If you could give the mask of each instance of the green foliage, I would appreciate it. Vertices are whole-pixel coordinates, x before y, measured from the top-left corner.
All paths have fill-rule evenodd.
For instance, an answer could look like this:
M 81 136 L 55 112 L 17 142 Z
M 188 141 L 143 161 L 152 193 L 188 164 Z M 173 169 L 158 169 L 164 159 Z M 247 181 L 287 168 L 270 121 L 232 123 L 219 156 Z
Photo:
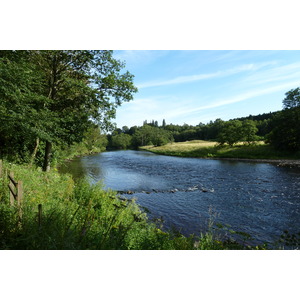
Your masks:
M 12 148 L 25 162 L 35 155 L 36 151 L 35 143 L 38 139 L 44 142 L 45 148 L 39 150 L 44 152 L 44 170 L 49 169 L 52 145 L 64 146 L 82 142 L 87 131 L 96 123 L 103 129 L 112 129 L 110 120 L 115 117 L 116 108 L 124 102 L 132 100 L 134 94 L 137 90 L 133 83 L 133 76 L 129 72 L 121 73 L 125 65 L 112 57 L 112 51 L 100 50 L 87 51 L 83 50 L 52 50 L 50 51 L 0 51 L 0 120 L 5 126 L 1 127 L 0 136 L 2 156 L 9 156 Z
M 295 107 L 290 109 L 286 109 L 277 114 L 273 121 L 272 121 L 274 129 L 271 132 L 267 137 L 268 142 L 277 149 L 282 150 L 287 150 L 295 152 L 300 150 L 300 107 Z
M 224 145 L 226 143 L 230 146 L 232 146 L 240 141 L 244 141 L 249 145 L 253 143 L 258 139 L 256 135 L 256 134 L 258 130 L 256 126 L 254 121 L 250 120 L 238 121 L 240 120 L 234 120 L 230 121 L 224 122 L 222 127 L 218 135 L 217 140 L 218 141 L 220 145 Z
M 248 145 L 255 143 L 258 139 L 258 137 L 256 135 L 258 129 L 254 121 L 250 120 L 246 120 L 242 122 L 242 131 L 243 139 Z
M 53 152 L 53 161 L 56 162 L 61 161 L 64 159 L 70 159 L 76 156 L 88 155 L 90 154 L 97 153 L 105 151 L 108 144 L 108 140 L 106 135 L 101 133 L 100 128 L 96 126 L 90 128 L 84 135 L 82 142 L 74 144 L 70 146 L 64 146 L 56 147 Z
M 152 144 L 151 137 L 152 139 L 152 134 L 154 131 L 155 130 L 154 127 L 148 125 L 144 125 L 137 130 L 136 131 L 133 136 L 133 144 L 138 147 L 139 146 L 149 145 Z
M 283 101 L 283 105 L 285 109 L 288 109 L 298 107 L 300 106 L 300 89 L 299 87 L 295 89 L 293 89 L 289 91 L 285 94 L 286 96 Z
M 115 149 L 127 149 L 131 146 L 132 138 L 129 134 L 121 133 L 120 134 L 114 135 L 111 138 L 111 142 L 110 146 Z
M 143 127 L 138 128 L 135 132 L 132 137 L 132 145 L 135 147 L 143 146 L 148 145 L 160 146 L 164 145 L 173 140 L 171 134 L 165 130 L 161 128 L 154 126 L 146 125 L 141 126 Z
M 232 120 L 234 121 L 229 121 L 224 124 L 218 136 L 217 141 L 222 145 L 226 143 L 232 146 L 243 139 L 244 134 L 243 133 L 243 125 L 241 121 L 237 120 Z
M 277 113 L 271 121 L 272 130 L 267 136 L 267 141 L 275 148 L 279 150 L 286 150 L 296 152 L 300 150 L 300 88 L 296 88 L 291 90 L 285 94 L 286 96 L 283 100 L 283 105 L 285 109 L 282 111 Z

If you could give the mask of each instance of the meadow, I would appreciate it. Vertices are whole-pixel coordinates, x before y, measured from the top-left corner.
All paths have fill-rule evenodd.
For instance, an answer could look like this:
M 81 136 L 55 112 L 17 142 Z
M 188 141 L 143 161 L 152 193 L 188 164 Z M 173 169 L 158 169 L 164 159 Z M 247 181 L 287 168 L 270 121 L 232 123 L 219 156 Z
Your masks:
M 220 146 L 217 142 L 200 140 L 194 140 L 192 141 L 169 143 L 163 146 L 156 147 L 152 146 L 146 146 L 140 147 L 140 149 L 150 151 L 157 154 L 174 156 L 185 157 L 208 158 L 219 158 L 242 159 L 264 159 L 271 160 L 294 159 L 300 159 L 300 152 L 292 153 L 285 151 L 279 151 L 261 141 L 254 144 L 247 144 L 240 142 L 233 146 L 226 145 Z

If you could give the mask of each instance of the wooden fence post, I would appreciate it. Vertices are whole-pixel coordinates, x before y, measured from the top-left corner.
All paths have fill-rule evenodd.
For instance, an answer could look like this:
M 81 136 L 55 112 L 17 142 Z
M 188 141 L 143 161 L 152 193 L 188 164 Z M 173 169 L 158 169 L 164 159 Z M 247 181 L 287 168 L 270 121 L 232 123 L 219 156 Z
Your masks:
M 38 222 L 39 228 L 41 228 L 42 220 L 42 204 L 39 204 L 38 207 Z
M 14 194 L 14 172 L 11 171 L 8 176 L 9 176 L 9 183 L 10 195 L 9 193 L 10 197 L 9 197 L 10 199 L 10 203 L 13 207 L 14 205 L 14 201 L 16 194 Z M 12 180 L 12 185 L 11 183 Z
M 13 207 L 15 204 L 15 200 L 17 203 L 17 205 L 19 217 L 20 221 L 22 218 L 22 210 L 23 192 L 23 182 L 21 181 L 16 182 L 14 178 L 14 173 L 11 171 L 8 176 L 9 178 L 9 182 L 8 186 L 10 191 L 10 203 Z
M 22 217 L 22 209 L 23 193 L 23 183 L 22 181 L 18 181 L 17 184 L 17 202 L 19 214 L 19 218 L 21 221 Z

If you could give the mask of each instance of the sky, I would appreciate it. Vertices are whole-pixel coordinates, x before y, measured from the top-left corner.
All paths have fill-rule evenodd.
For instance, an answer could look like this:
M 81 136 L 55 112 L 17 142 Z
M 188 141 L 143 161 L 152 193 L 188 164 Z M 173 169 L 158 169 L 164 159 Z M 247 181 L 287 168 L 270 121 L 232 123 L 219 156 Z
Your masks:
M 119 50 L 114 52 L 114 57 L 126 62 L 126 69 L 135 76 L 134 82 L 138 89 L 138 93 L 134 94 L 134 99 L 118 108 L 115 122 L 118 128 L 136 126 L 142 126 L 144 120 L 150 121 L 155 120 L 161 125 L 163 118 L 169 124 L 181 124 L 197 125 L 201 122 L 205 124 L 218 118 L 224 120 L 251 115 L 255 115 L 277 111 L 282 109 L 282 101 L 287 91 L 300 86 L 300 50 L 235 50 L 229 51 L 213 50 Z

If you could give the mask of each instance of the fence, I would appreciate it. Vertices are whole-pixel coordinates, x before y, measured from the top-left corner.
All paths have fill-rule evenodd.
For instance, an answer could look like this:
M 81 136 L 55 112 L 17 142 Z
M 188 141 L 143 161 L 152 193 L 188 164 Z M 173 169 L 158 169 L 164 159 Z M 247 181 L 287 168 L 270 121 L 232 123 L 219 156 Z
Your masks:
M 11 206 L 15 206 L 15 202 L 17 203 L 17 207 L 18 211 L 19 221 L 21 221 L 22 217 L 22 212 L 23 192 L 23 182 L 19 180 L 20 181 L 16 181 L 14 177 L 14 174 L 11 170 L 7 176 L 8 178 L 9 198 L 9 199 Z M 4 171 L 3 164 L 2 160 L 0 160 L 0 178 L 5 174 L 3 173 L 7 174 L 7 170 Z M 6 176 L 7 175 L 3 176 L 6 177 Z
M 19 220 L 20 222 L 22 219 L 22 211 L 23 191 L 23 182 L 21 181 L 15 181 L 13 172 L 10 172 L 8 176 L 9 180 L 9 184 L 8 185 L 10 192 L 10 203 L 13 207 L 15 205 L 15 201 L 17 201 L 18 214 Z
M 0 178 L 6 178 L 8 179 L 9 197 L 10 205 L 15 207 L 15 202 L 17 202 L 17 206 L 19 222 L 18 222 L 21 227 L 22 215 L 23 191 L 23 181 L 19 180 L 20 181 L 16 181 L 14 177 L 14 174 L 11 170 L 8 175 L 8 171 L 7 169 L 3 167 L 3 163 L 1 159 L 0 161 Z M 39 228 L 41 228 L 42 222 L 42 204 L 38 204 L 38 224 Z

